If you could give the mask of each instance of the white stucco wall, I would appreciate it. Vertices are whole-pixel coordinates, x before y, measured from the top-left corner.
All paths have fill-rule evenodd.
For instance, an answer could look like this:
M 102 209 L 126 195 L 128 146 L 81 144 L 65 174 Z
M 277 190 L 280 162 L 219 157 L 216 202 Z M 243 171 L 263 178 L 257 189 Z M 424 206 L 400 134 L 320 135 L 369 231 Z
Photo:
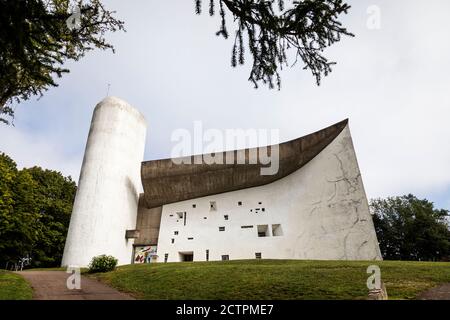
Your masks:
M 209 260 L 221 260 L 221 255 L 229 255 L 229 259 L 254 259 L 257 252 L 262 253 L 262 258 L 288 259 L 372 260 L 381 258 L 380 252 L 349 129 L 348 125 L 336 139 L 311 161 L 302 168 L 282 179 L 267 185 L 180 202 L 163 206 L 158 245 L 158 262 L 164 262 L 164 256 L 168 253 L 168 262 L 180 261 L 179 252 L 193 252 L 195 261 L 206 261 L 206 250 L 209 250 Z M 282 236 L 257 237 L 257 225 L 268 225 L 270 230 L 272 224 L 280 224 L 283 232 Z M 183 218 L 177 218 L 177 212 L 186 212 L 186 226 Z M 216 201 L 217 211 L 210 211 L 210 201 Z M 245 225 L 253 225 L 253 228 L 241 229 Z M 225 231 L 218 231 L 221 226 L 225 226 Z M 224 220 L 224 215 L 230 216 L 228 221 Z M 256 208 L 261 208 L 258 213 L 254 212 Z M 240 200 L 242 205 L 237 205 Z M 178 230 L 178 235 L 173 234 Z
M 118 258 L 120 264 L 129 264 L 132 260 L 132 249 L 133 241 L 125 239 L 125 230 L 135 228 L 139 193 L 142 188 L 140 177 L 140 168 L 144 153 L 146 133 L 146 123 L 144 118 L 139 112 L 124 101 L 114 97 L 108 97 L 99 103 L 94 111 L 79 180 L 78 188 L 74 204 L 62 262 L 62 266 L 68 265 L 87 266 L 94 255 L 108 254 Z

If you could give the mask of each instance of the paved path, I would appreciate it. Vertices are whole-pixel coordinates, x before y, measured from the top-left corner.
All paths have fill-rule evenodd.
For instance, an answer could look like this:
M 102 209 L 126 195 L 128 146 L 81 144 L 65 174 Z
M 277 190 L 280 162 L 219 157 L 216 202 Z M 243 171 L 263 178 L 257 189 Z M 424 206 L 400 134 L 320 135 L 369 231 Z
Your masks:
M 422 293 L 418 296 L 419 299 L 424 300 L 450 300 L 450 283 L 446 284 L 444 284 L 428 290 Z
M 33 296 L 33 300 L 134 300 L 131 296 L 120 292 L 94 279 L 91 279 L 84 276 L 81 277 L 81 289 L 68 290 L 66 283 L 70 274 L 63 271 L 22 271 L 24 272 L 17 272 L 26 279 L 31 285 L 34 291 Z

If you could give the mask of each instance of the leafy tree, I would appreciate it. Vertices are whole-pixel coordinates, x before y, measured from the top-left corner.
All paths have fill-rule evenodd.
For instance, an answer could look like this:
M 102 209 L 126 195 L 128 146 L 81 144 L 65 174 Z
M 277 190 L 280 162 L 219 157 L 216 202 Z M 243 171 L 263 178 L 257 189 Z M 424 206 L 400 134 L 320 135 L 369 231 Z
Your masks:
M 72 206 L 76 190 L 75 184 L 70 177 L 64 177 L 58 172 L 35 167 L 28 169 L 18 170 L 13 160 L 3 153 L 0 156 L 0 262 L 3 266 L 9 261 L 15 261 L 30 254 L 34 266 L 50 267 L 59 265 L 62 257 L 65 239 L 69 225 Z
M 17 174 L 17 170 L 15 162 L 10 158 L 4 154 L 0 154 L 0 159 L 0 260 L 2 261 L 9 260 L 14 254 L 10 252 L 12 246 L 7 239 L 7 234 L 14 230 L 15 226 L 14 215 L 14 203 L 15 205 L 13 188 Z
M 70 71 L 62 66 L 66 60 L 78 60 L 94 48 L 114 50 L 112 45 L 106 42 L 104 36 L 106 32 L 111 31 L 123 30 L 123 22 L 114 18 L 113 12 L 106 10 L 99 0 L 13 0 L 0 0 L 0 122 L 8 123 L 7 117 L 12 117 L 14 113 L 11 103 L 29 99 L 33 95 L 40 95 L 50 87 L 57 86 L 53 76 L 59 77 Z M 74 15 L 76 7 L 80 9 L 80 15 Z
M 374 223 L 382 254 L 384 259 L 393 260 L 411 260 L 432 261 L 446 259 L 450 257 L 450 233 L 446 219 L 449 215 L 449 211 L 441 209 L 435 209 L 433 203 L 425 199 L 421 200 L 410 194 L 399 197 L 390 197 L 386 199 L 376 199 L 371 201 L 371 208 L 374 215 Z
M 28 169 L 21 170 L 30 175 L 37 186 L 34 192 L 35 201 L 33 207 L 38 210 L 39 216 L 39 233 L 34 245 L 33 254 L 34 264 L 38 263 L 42 266 L 52 266 L 59 265 L 61 261 L 70 219 L 76 188 L 75 182 L 69 177 L 64 177 L 58 172 L 50 170 L 45 170 L 39 167 L 35 167 Z
M 0 260 L 4 262 L 17 259 L 24 256 L 31 251 L 32 245 L 36 239 L 37 233 L 35 229 L 38 216 L 35 211 L 29 210 L 33 203 L 33 190 L 35 184 L 30 175 L 17 170 L 15 162 L 5 154 L 1 154 L 0 157 L 0 242 Z
M 234 35 L 234 44 L 232 50 L 231 65 L 244 64 L 244 35 L 247 36 L 249 50 L 253 59 L 253 63 L 249 78 L 257 89 L 258 82 L 262 82 L 272 88 L 276 85 L 279 89 L 281 85 L 280 71 L 284 65 L 289 66 L 286 50 L 292 48 L 295 52 L 294 66 L 299 58 L 304 64 L 303 69 L 310 69 L 319 86 L 322 77 L 332 71 L 331 66 L 336 62 L 330 62 L 323 54 L 324 49 L 339 41 L 343 35 L 354 36 L 338 21 L 339 15 L 347 13 L 350 6 L 341 0 L 312 0 L 294 1 L 290 7 L 285 7 L 285 0 L 209 0 L 209 13 L 212 17 L 216 11 L 217 3 L 221 22 L 219 30 L 216 34 L 225 38 L 230 37 L 226 25 L 226 11 L 230 12 L 237 26 Z M 195 0 L 197 14 L 201 14 L 202 6 L 202 0 Z

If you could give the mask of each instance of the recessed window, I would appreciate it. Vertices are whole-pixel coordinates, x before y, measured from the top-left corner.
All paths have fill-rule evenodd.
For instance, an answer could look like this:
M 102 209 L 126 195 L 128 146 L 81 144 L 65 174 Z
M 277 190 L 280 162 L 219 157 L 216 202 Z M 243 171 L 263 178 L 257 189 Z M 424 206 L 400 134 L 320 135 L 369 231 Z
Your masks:
M 192 204 L 192 207 L 195 208 L 196 208 L 196 204 Z
M 178 235 L 178 231 L 174 231 L 174 235 Z
M 164 256 L 164 262 L 167 263 L 168 259 L 168 254 L 167 252 Z
M 173 237 L 171 240 L 172 245 L 174 243 L 175 239 Z
M 239 201 L 238 204 L 238 206 L 241 206 L 242 205 L 242 201 Z
M 191 237 L 188 237 L 187 240 L 193 240 L 195 238 Z
M 272 235 L 275 236 L 281 236 L 283 235 L 283 231 L 281 225 L 279 224 L 273 224 L 272 227 Z
M 207 248 L 206 253 L 206 261 L 209 261 L 209 251 Z
M 258 202 L 259 205 L 263 204 L 261 203 L 263 202 Z
M 229 220 L 229 216 L 228 215 L 224 215 L 224 220 Z
M 240 227 L 243 229 L 252 228 L 253 228 L 253 225 L 245 225 Z
M 260 209 L 263 211 L 261 212 L 265 212 L 265 208 Z
M 210 201 L 210 211 L 215 211 L 217 210 L 217 206 L 215 201 Z
M 170 214 L 170 217 L 173 217 L 173 214 Z
M 262 254 L 260 252 L 256 252 L 258 253 L 255 253 L 255 258 L 257 259 L 261 259 L 262 258 Z
M 268 225 L 258 225 L 257 227 L 258 237 L 268 237 L 269 235 L 269 230 Z
M 203 219 L 207 219 L 207 217 L 203 217 Z
M 229 259 L 229 255 L 223 255 L 221 256 L 222 260 L 223 261 L 228 261 Z
M 225 231 L 225 227 L 224 226 L 220 226 L 222 227 L 219 227 L 219 231 Z
M 179 255 L 180 261 L 188 262 L 193 261 L 193 252 L 179 252 Z
M 250 209 L 250 212 L 253 212 L 253 209 Z

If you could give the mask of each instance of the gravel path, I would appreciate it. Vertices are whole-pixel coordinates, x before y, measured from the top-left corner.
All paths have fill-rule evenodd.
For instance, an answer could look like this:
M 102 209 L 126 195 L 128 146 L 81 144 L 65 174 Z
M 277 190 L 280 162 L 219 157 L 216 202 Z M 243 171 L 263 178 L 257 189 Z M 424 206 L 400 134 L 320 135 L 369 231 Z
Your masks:
M 419 299 L 424 300 L 450 300 L 450 283 L 446 284 L 444 284 L 428 290 L 422 293 L 418 296 Z
M 16 272 L 24 277 L 30 284 L 34 290 L 33 297 L 34 300 L 134 300 L 131 296 L 120 292 L 96 280 L 81 276 L 81 289 L 68 290 L 66 283 L 70 274 L 63 271 L 22 271 L 24 272 Z

